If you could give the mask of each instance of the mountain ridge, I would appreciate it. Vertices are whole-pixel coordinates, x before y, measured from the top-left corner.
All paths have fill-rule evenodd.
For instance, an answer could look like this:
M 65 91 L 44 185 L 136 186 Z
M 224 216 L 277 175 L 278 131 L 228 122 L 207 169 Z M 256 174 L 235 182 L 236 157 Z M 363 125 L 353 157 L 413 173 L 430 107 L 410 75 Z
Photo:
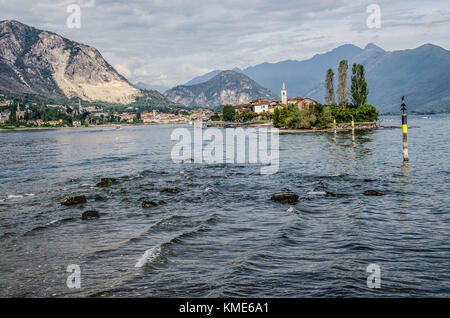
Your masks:
M 278 97 L 267 89 L 263 87 L 245 75 L 231 70 L 227 70 L 219 73 L 207 81 L 202 83 L 191 85 L 183 85 L 177 86 L 163 93 L 170 100 L 188 106 L 202 106 L 213 107 L 226 104 L 235 104 L 246 103 L 258 98 L 267 99 L 275 99 Z

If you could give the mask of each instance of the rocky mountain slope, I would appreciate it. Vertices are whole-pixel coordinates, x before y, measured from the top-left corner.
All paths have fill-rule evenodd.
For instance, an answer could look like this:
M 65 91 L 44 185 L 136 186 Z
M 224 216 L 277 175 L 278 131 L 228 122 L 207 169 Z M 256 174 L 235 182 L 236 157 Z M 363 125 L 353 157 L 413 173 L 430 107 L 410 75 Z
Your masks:
M 109 64 L 105 61 L 99 52 L 93 47 L 71 41 L 53 33 L 39 30 L 16 21 L 9 20 L 0 22 L 0 89 L 16 93 L 26 93 L 37 94 L 53 98 L 65 97 L 69 98 L 76 97 L 89 101 L 101 101 L 126 104 L 134 102 L 140 91 L 134 87 Z
M 224 71 L 217 74 L 206 82 L 198 84 L 177 86 L 165 92 L 164 95 L 171 101 L 188 106 L 205 106 L 212 107 L 227 104 L 234 104 L 247 103 L 257 98 L 272 100 L 279 98 L 269 90 L 263 87 L 245 75 L 234 71 Z

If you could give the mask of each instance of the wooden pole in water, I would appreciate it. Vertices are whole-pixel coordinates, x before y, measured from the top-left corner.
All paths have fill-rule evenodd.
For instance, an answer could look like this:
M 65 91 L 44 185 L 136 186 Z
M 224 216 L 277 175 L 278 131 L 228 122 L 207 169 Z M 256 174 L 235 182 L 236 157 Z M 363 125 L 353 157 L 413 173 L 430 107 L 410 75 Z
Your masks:
M 401 107 L 402 113 L 402 122 L 403 142 L 403 152 L 404 162 L 405 162 L 409 161 L 408 150 L 408 139 L 407 135 L 408 131 L 407 122 L 407 116 L 406 112 L 407 108 L 406 109 L 405 99 L 403 95 L 402 99 L 402 103 Z

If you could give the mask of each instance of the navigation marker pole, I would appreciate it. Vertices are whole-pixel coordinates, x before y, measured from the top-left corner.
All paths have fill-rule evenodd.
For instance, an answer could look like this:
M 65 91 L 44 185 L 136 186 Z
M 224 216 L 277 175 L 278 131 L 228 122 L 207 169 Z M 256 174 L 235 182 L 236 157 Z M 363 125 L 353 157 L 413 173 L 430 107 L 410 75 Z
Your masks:
M 355 127 L 354 118 L 352 114 L 351 127 L 352 125 L 352 142 L 355 143 Z
M 402 122 L 403 142 L 403 152 L 404 162 L 405 162 L 409 161 L 408 150 L 408 139 L 407 135 L 408 131 L 407 122 L 407 117 L 406 110 L 407 110 L 405 102 L 405 98 L 403 95 L 402 99 L 402 103 L 401 107 L 402 113 Z

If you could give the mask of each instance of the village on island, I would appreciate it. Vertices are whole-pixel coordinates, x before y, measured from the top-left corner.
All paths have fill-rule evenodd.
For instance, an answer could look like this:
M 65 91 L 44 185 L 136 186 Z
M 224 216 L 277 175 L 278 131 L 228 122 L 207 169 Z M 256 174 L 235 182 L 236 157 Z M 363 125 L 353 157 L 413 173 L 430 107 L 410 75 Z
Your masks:
M 327 71 L 324 84 L 325 92 L 325 105 L 311 98 L 305 97 L 288 97 L 286 83 L 282 82 L 281 101 L 269 101 L 261 99 L 256 99 L 247 104 L 229 105 L 223 106 L 222 114 L 211 117 L 211 122 L 205 125 L 218 127 L 273 125 L 273 127 L 291 130 L 322 130 L 331 128 L 340 129 L 356 128 L 363 129 L 377 127 L 378 112 L 375 107 L 366 103 L 369 91 L 365 77 L 363 65 L 353 63 L 350 92 L 347 87 L 348 60 L 342 60 L 339 65 L 338 74 L 338 86 L 335 94 L 334 83 L 334 73 L 331 68 Z

